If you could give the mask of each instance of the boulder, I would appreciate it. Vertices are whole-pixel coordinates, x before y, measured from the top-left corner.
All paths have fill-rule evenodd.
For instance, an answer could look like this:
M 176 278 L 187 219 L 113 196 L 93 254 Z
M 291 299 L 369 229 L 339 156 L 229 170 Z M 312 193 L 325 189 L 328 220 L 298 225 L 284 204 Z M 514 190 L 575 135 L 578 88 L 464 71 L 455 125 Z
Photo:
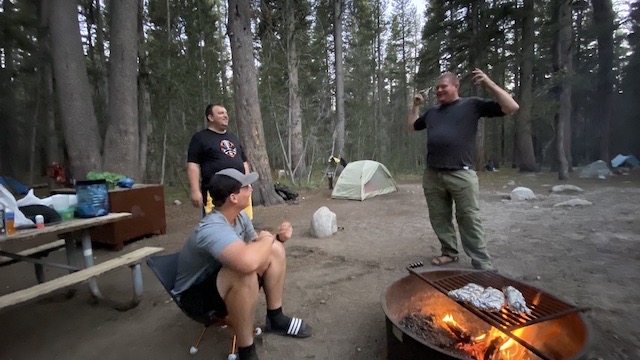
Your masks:
M 517 187 L 511 191 L 510 196 L 511 200 L 515 200 L 518 201 L 535 199 L 536 197 L 532 190 L 528 188 L 524 187 Z
M 311 224 L 311 234 L 313 237 L 320 238 L 328 237 L 336 233 L 338 229 L 337 224 L 337 218 L 336 214 L 331 211 L 325 206 L 320 208 L 313 214 Z
M 583 168 L 580 172 L 579 177 L 582 178 L 596 178 L 603 179 L 607 177 L 613 175 L 606 163 L 602 159 L 594 162 Z
M 577 198 L 576 198 L 556 204 L 552 206 L 554 207 L 568 207 L 581 206 L 585 206 L 592 205 L 592 203 L 586 200 Z
M 568 194 L 575 193 L 582 193 L 584 190 L 579 187 L 572 185 L 567 184 L 563 185 L 557 185 L 552 187 L 551 192 L 556 193 L 570 193 Z

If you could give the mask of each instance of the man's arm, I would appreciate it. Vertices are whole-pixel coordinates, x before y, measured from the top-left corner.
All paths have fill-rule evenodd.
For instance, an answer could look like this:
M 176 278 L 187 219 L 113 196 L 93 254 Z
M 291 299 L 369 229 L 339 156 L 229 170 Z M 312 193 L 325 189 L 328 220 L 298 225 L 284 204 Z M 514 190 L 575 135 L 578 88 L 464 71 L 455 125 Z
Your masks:
M 421 92 L 414 96 L 412 102 L 412 106 L 408 112 L 407 119 L 407 131 L 415 131 L 414 125 L 417 120 L 419 116 L 419 109 L 420 105 L 424 100 L 424 94 Z
M 519 105 L 505 90 L 501 88 L 494 82 L 481 70 L 476 68 L 473 72 L 473 80 L 476 85 L 482 85 L 493 93 L 497 101 L 501 107 L 502 112 L 507 115 L 509 115 L 513 113 L 519 109 Z
M 191 201 L 194 207 L 199 208 L 203 207 L 203 196 L 200 187 L 200 168 L 199 164 L 191 162 L 187 162 L 187 173 L 191 194 Z
M 274 235 L 267 231 L 261 231 L 255 239 L 248 243 L 241 241 L 236 241 L 226 247 L 220 255 L 220 259 L 223 264 L 233 270 L 242 273 L 249 273 L 256 272 L 265 262 L 271 253 L 271 248 L 275 240 Z

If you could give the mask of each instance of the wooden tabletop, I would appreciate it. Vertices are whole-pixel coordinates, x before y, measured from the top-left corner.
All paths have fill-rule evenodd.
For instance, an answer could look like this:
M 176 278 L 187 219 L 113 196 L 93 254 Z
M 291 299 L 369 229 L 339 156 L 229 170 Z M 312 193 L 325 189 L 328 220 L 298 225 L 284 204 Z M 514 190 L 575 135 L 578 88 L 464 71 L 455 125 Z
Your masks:
M 131 189 L 127 188 L 123 188 L 117 187 L 107 190 L 110 192 L 125 191 L 130 190 L 141 189 L 150 187 L 154 187 L 163 186 L 162 184 L 137 184 L 137 183 L 133 185 Z M 72 195 L 76 194 L 76 189 L 74 188 L 61 188 L 57 189 L 54 189 L 49 192 L 53 195 L 58 194 L 67 194 Z
M 132 217 L 131 213 L 124 212 L 122 213 L 112 213 L 102 216 L 90 218 L 77 218 L 52 225 L 49 225 L 42 229 L 29 229 L 17 230 L 15 234 L 8 236 L 0 236 L 0 243 L 9 240 L 23 240 L 35 238 L 47 234 L 64 234 L 96 226 L 114 222 Z

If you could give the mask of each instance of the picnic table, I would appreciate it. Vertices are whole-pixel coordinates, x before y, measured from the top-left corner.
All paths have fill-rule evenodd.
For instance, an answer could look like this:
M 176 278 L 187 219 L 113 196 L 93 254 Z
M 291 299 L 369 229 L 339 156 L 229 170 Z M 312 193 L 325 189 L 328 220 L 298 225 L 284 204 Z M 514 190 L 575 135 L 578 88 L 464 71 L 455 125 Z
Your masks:
M 46 243 L 36 247 L 19 251 L 5 251 L 0 248 L 0 266 L 6 266 L 19 261 L 34 263 L 38 284 L 31 287 L 0 296 L 0 309 L 31 300 L 60 289 L 79 283 L 88 281 L 91 294 L 95 300 L 109 303 L 119 310 L 127 310 L 134 307 L 139 303 L 142 290 L 142 280 L 140 266 L 140 261 L 150 255 L 165 249 L 154 247 L 144 247 L 105 262 L 95 265 L 94 261 L 90 230 L 93 228 L 131 218 L 131 213 L 111 213 L 104 216 L 71 220 L 48 226 L 41 229 L 31 229 L 19 230 L 14 235 L 0 237 L 0 247 L 9 240 L 14 244 L 31 239 L 45 239 Z M 108 271 L 124 265 L 130 266 L 133 272 L 134 294 L 131 300 L 125 303 L 116 302 L 105 298 L 100 291 L 95 277 Z M 40 258 L 63 247 L 66 249 L 67 264 L 63 264 L 46 261 Z M 68 270 L 70 274 L 48 281 L 44 278 L 43 266 L 51 266 Z M 83 266 L 76 263 L 81 255 L 83 259 Z M 81 249 L 77 247 L 77 242 L 81 242 Z

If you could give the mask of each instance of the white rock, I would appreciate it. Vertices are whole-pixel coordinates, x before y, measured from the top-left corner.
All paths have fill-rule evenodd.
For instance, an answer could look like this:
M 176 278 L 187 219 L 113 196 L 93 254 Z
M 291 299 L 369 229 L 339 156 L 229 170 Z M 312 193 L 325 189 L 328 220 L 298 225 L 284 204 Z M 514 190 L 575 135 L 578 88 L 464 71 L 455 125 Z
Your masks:
M 557 185 L 552 187 L 551 192 L 556 193 L 581 193 L 585 191 L 581 188 L 573 185 L 566 184 L 564 185 Z
M 535 195 L 531 189 L 524 187 L 518 187 L 514 189 L 513 189 L 510 194 L 511 200 L 514 200 L 518 201 L 534 199 L 536 198 Z
M 325 206 L 320 208 L 313 214 L 311 222 L 311 233 L 313 237 L 320 238 L 328 237 L 332 235 L 338 231 L 337 220 L 336 214 L 332 212 Z
M 183 203 L 179 200 L 175 200 L 174 203 L 176 205 L 180 205 Z
M 583 206 L 592 205 L 592 203 L 586 200 L 577 198 L 575 198 L 570 200 L 559 203 L 554 205 L 554 207 L 566 207 Z
M 584 167 L 580 172 L 579 177 L 582 178 L 595 178 L 606 179 L 607 176 L 611 176 L 612 174 L 607 165 L 604 161 L 598 160 Z

